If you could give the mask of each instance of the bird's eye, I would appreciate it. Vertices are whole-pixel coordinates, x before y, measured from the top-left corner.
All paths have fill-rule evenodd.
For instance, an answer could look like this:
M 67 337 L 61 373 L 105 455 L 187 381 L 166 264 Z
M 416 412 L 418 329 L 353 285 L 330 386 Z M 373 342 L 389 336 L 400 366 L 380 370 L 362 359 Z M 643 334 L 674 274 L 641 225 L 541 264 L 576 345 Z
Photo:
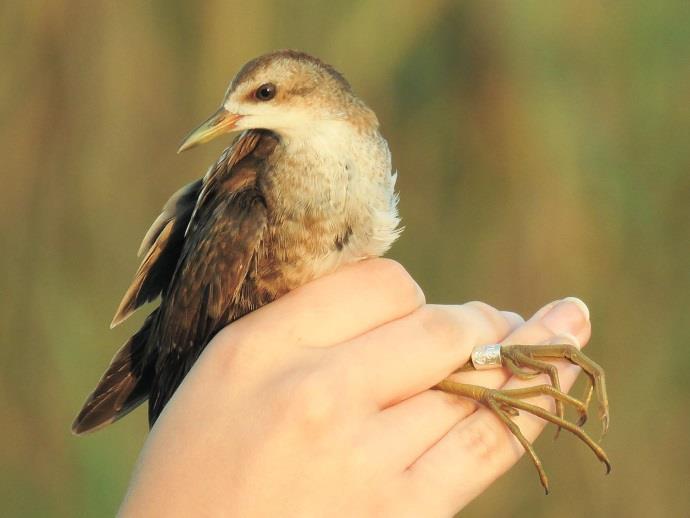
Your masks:
M 255 92 L 255 98 L 260 101 L 268 101 L 274 98 L 276 93 L 276 86 L 272 83 L 266 83 L 259 86 Z

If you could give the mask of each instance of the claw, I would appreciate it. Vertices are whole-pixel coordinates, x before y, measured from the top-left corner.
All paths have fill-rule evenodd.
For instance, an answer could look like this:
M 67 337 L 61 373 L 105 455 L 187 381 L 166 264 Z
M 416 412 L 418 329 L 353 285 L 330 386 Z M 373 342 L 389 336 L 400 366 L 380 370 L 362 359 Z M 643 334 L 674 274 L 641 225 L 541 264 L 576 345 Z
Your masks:
M 495 390 L 473 385 L 458 383 L 447 379 L 438 384 L 435 388 L 450 393 L 471 398 L 489 408 L 509 429 L 523 447 L 530 457 L 537 470 L 541 484 L 547 495 L 549 491 L 548 480 L 543 465 L 532 446 L 522 433 L 519 427 L 511 418 L 518 416 L 520 411 L 524 411 L 548 421 L 563 429 L 572 433 L 585 443 L 605 466 L 608 474 L 611 469 L 611 464 L 604 450 L 578 425 L 566 420 L 562 414 L 551 412 L 539 406 L 522 401 L 526 398 L 546 395 L 554 399 L 561 411 L 566 404 L 572 406 L 579 414 L 579 423 L 587 420 L 587 408 L 586 404 L 562 392 L 552 385 L 540 385 L 516 389 Z
M 599 417 L 602 423 L 602 437 L 607 432 L 609 424 L 608 400 L 603 369 L 571 344 L 561 345 L 505 345 L 501 347 L 501 355 L 503 366 L 508 368 L 517 378 L 530 379 L 542 373 L 549 376 L 551 385 L 540 385 L 518 389 L 494 390 L 483 387 L 458 383 L 447 379 L 438 384 L 435 388 L 454 394 L 470 398 L 483 404 L 496 414 L 509 429 L 529 454 L 538 472 L 541 483 L 548 495 L 548 480 L 542 465 L 531 444 L 527 440 L 511 417 L 517 417 L 521 410 L 534 415 L 554 424 L 558 427 L 556 437 L 561 429 L 569 431 L 582 440 L 605 466 L 607 475 L 611 470 L 611 464 L 605 452 L 582 428 L 587 420 L 588 414 L 587 410 L 594 394 L 596 394 L 599 410 Z M 544 360 L 563 358 L 580 367 L 587 374 L 587 384 L 582 401 L 561 392 L 557 368 Z M 545 395 L 554 399 L 556 407 L 555 413 L 533 404 L 527 403 L 522 399 L 541 395 Z M 564 408 L 567 403 L 579 413 L 577 425 L 565 419 Z M 473 364 L 469 361 L 455 372 L 474 370 Z
M 610 472 L 611 468 L 610 462 L 604 450 L 581 428 L 551 413 L 539 406 L 528 403 L 511 396 L 514 395 L 518 397 L 525 391 L 535 388 L 536 389 L 541 387 L 530 387 L 527 389 L 523 389 L 496 391 L 493 397 L 504 403 L 509 401 L 511 406 L 525 411 L 552 423 L 557 424 L 566 430 L 572 433 L 582 440 L 605 465 L 608 473 Z M 540 386 L 552 389 L 554 387 L 547 386 Z M 566 396 L 564 393 L 559 395 Z
M 602 427 L 601 440 L 607 434 L 609 425 L 609 415 L 607 411 L 605 414 L 600 416 L 600 418 L 602 422 Z
M 510 419 L 502 409 L 506 405 L 499 405 L 492 395 L 499 391 L 487 391 L 485 403 L 503 422 L 509 429 L 521 444 L 532 460 L 537 470 L 540 482 L 545 491 L 545 495 L 549 495 L 549 487 L 548 478 L 542 464 L 533 447 L 529 441 L 525 438 L 517 424 Z

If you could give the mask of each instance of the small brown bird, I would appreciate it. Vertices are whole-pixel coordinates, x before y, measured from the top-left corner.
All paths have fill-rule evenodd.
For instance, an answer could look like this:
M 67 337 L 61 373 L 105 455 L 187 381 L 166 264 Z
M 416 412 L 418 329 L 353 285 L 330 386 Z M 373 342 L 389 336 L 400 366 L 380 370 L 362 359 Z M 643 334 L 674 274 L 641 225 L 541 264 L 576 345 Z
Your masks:
M 145 256 L 113 319 L 112 327 L 122 322 L 140 306 L 160 296 L 160 304 L 119 351 L 74 422 L 73 431 L 78 434 L 96 430 L 122 417 L 147 400 L 151 427 L 209 341 L 224 326 L 297 287 L 351 262 L 384 254 L 399 235 L 396 184 L 387 142 L 380 134 L 377 116 L 356 96 L 343 76 L 330 66 L 304 53 L 284 49 L 255 59 L 245 64 L 230 84 L 220 109 L 183 141 L 181 151 L 229 132 L 243 131 L 202 178 L 175 192 L 147 233 L 138 252 Z M 499 348 L 501 364 L 524 376 L 543 371 L 551 374 L 557 414 L 537 411 L 520 399 L 545 391 L 516 394 L 444 381 L 437 388 L 477 400 L 492 409 L 508 424 L 518 408 L 535 413 L 580 436 L 608 466 L 605 454 L 581 429 L 563 418 L 563 402 L 573 404 L 584 419 L 587 406 L 561 394 L 551 366 L 538 358 L 568 357 L 588 373 L 599 400 L 601 417 L 607 419 L 607 404 L 601 369 L 571 346 L 510 346 Z M 547 479 L 533 450 L 519 432 L 510 426 L 535 461 L 545 489 Z M 464 369 L 478 367 L 482 351 Z

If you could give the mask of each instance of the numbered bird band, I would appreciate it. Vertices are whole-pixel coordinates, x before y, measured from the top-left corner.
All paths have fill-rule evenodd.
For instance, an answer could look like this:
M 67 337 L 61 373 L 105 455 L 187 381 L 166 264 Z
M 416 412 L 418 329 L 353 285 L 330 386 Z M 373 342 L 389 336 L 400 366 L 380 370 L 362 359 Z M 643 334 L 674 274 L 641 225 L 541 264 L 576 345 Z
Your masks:
M 476 370 L 484 370 L 498 368 L 502 366 L 501 355 L 501 346 L 498 344 L 490 344 L 488 345 L 482 345 L 474 347 L 471 354 L 471 360 L 473 365 Z

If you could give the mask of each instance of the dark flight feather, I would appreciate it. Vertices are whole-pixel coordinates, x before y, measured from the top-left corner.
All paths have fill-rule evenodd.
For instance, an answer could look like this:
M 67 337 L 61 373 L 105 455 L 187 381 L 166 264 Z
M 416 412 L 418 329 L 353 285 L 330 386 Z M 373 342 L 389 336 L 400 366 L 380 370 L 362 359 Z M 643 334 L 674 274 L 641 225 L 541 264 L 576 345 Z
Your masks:
M 202 187 L 202 180 L 200 179 L 177 191 L 165 205 L 162 212 L 148 231 L 139 249 L 139 254 L 146 253 L 131 285 L 125 294 L 118 308 L 111 324 L 111 329 L 128 318 L 140 306 L 157 298 L 169 283 L 180 255 L 184 239 L 185 233 Z
M 82 433 L 99 428 L 120 418 L 148 398 L 149 402 L 149 420 L 152 425 L 210 339 L 223 327 L 247 312 L 246 308 L 254 305 L 253 301 L 241 301 L 244 281 L 260 246 L 267 219 L 265 202 L 256 184 L 257 177 L 265 170 L 267 161 L 277 142 L 277 137 L 268 131 L 252 130 L 241 134 L 202 179 L 178 191 L 166 204 L 163 211 L 147 234 L 141 248 L 146 254 L 113 320 L 114 325 L 122 321 L 144 303 L 161 296 L 160 306 L 147 319 L 142 329 L 129 340 L 118 353 L 75 421 L 72 431 Z
M 152 380 L 152 373 L 144 361 L 145 348 L 152 324 L 157 318 L 158 310 L 148 316 L 142 328 L 130 338 L 114 356 L 109 367 L 92 393 L 88 398 L 72 426 L 72 431 L 76 434 L 81 434 L 99 429 L 121 418 L 134 409 L 148 397 Z

